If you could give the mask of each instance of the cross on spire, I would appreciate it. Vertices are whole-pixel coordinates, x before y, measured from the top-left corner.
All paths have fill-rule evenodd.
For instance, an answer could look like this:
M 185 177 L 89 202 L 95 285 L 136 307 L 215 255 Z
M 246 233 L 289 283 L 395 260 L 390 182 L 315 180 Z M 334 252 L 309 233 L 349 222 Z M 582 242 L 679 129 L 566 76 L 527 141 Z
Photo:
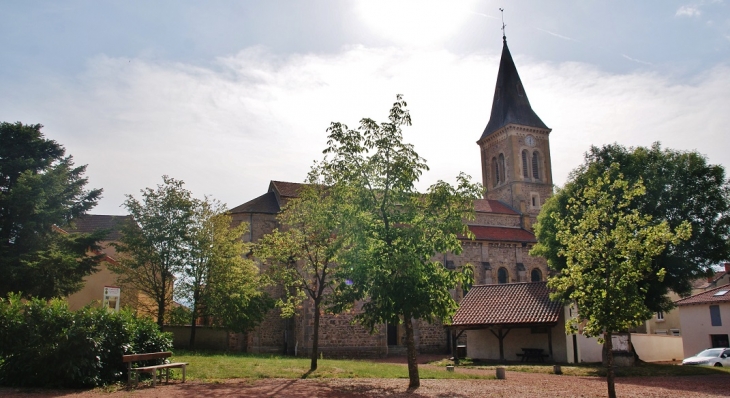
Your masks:
M 503 40 L 506 44 L 506 37 L 505 28 L 506 26 L 504 22 L 504 10 L 503 8 L 499 8 L 500 12 L 501 10 L 502 20 L 502 26 L 501 30 L 503 31 Z

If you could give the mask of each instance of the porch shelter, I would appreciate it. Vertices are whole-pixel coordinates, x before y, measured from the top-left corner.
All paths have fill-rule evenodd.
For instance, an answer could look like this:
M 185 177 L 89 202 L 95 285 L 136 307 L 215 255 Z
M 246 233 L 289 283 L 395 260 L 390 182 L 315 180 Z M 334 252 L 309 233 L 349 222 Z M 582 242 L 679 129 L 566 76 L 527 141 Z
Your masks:
M 462 300 L 450 326 L 453 335 L 457 338 L 466 332 L 467 340 L 467 356 L 474 359 L 503 360 L 545 360 L 567 362 L 568 337 L 565 333 L 565 309 L 562 303 L 550 300 L 547 282 L 524 283 L 494 284 L 473 286 Z

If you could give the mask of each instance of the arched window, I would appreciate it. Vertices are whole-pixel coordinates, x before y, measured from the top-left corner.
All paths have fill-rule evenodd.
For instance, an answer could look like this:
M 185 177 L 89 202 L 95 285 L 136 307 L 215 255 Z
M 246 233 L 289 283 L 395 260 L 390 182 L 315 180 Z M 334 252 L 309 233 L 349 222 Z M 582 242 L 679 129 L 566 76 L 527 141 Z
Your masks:
M 538 269 L 536 268 L 531 271 L 531 281 L 534 282 L 538 282 L 542 281 L 542 272 Z
M 492 162 L 492 167 L 494 172 L 493 185 L 493 186 L 497 186 L 499 184 L 500 176 L 499 168 L 496 157 L 493 157 Z
M 500 179 L 501 183 L 506 181 L 505 174 L 506 176 L 505 164 L 505 160 L 504 156 L 501 152 L 499 155 L 499 163 Z
M 528 178 L 529 176 L 528 163 L 528 154 L 527 150 L 523 150 L 522 153 L 522 158 L 523 176 L 524 178 Z
M 499 268 L 498 273 L 498 283 L 500 284 L 504 284 L 508 283 L 508 271 L 504 268 Z
M 532 172 L 533 178 L 538 179 L 539 179 L 539 155 L 537 151 L 535 151 L 534 153 L 533 151 L 532 162 Z

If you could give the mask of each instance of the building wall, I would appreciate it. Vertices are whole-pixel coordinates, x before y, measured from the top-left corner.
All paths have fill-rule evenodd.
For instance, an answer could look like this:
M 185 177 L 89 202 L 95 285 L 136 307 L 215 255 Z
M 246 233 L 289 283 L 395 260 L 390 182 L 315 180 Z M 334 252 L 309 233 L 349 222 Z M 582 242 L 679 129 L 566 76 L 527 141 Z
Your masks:
M 643 334 L 631 333 L 631 340 L 637 354 L 642 361 L 649 362 L 659 362 L 680 360 L 684 358 L 683 351 L 683 338 L 679 336 L 648 334 Z
M 77 310 L 88 305 L 101 306 L 103 299 L 104 286 L 120 287 L 117 281 L 117 275 L 110 271 L 106 262 L 99 263 L 99 271 L 87 276 L 83 278 L 84 282 L 81 290 L 67 297 L 67 301 L 71 310 Z M 102 242 L 102 251 L 112 258 L 116 258 L 116 252 L 113 247 L 108 244 L 111 242 Z M 124 303 L 124 295 L 120 301 L 120 308 L 130 303 Z
M 679 307 L 679 314 L 682 327 L 683 349 L 684 357 L 692 356 L 703 350 L 711 347 L 711 342 L 710 335 L 715 334 L 723 334 L 730 335 L 730 303 L 717 303 L 719 304 L 722 326 L 712 326 L 711 323 L 709 304 L 684 305 Z
M 522 348 L 534 348 L 543 349 L 545 354 L 549 354 L 549 342 L 547 333 L 533 333 L 531 328 L 511 329 L 503 342 L 504 356 L 506 361 L 518 361 L 522 358 L 516 355 L 522 353 Z M 467 357 L 474 359 L 499 360 L 499 339 L 489 330 L 485 329 L 467 330 Z M 568 362 L 568 356 L 567 341 L 565 331 L 565 316 L 561 314 L 557 325 L 551 328 L 553 352 L 553 358 L 546 358 L 556 362 Z

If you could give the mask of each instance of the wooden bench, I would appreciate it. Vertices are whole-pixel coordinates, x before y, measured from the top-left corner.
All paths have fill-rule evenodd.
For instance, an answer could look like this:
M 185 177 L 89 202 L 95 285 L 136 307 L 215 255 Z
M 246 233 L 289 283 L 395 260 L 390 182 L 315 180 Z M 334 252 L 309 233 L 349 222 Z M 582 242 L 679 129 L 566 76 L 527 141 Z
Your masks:
M 516 354 L 519 357 L 521 357 L 521 362 L 527 362 L 533 359 L 543 363 L 545 358 L 549 357 L 549 355 L 543 353 L 544 349 L 526 348 L 522 348 L 523 353 L 521 355 L 520 353 Z
M 128 385 L 131 384 L 131 376 L 134 371 L 135 377 L 135 387 L 137 386 L 140 372 L 151 374 L 153 387 L 156 387 L 157 378 L 159 373 L 160 381 L 162 376 L 162 370 L 165 369 L 165 382 L 169 384 L 169 370 L 172 368 L 182 368 L 182 382 L 185 383 L 186 373 L 186 367 L 189 363 L 170 363 L 132 368 L 132 363 L 134 362 L 154 360 L 168 358 L 172 356 L 172 352 L 157 352 L 155 353 L 148 353 L 125 355 L 122 356 L 123 363 L 127 363 L 128 375 Z

